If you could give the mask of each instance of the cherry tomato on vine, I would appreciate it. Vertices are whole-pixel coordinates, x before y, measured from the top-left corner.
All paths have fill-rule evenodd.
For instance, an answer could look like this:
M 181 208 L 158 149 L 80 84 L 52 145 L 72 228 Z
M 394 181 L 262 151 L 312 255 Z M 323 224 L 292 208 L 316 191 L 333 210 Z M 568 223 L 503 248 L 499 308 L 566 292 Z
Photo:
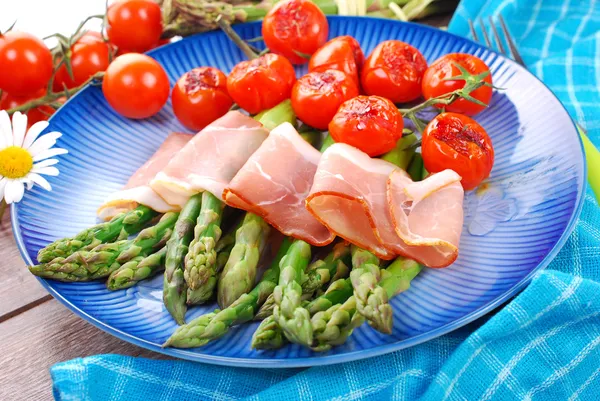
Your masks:
M 0 98 L 0 110 L 8 110 L 14 108 L 32 100 L 42 97 L 46 94 L 46 89 L 42 89 L 31 95 L 21 97 L 12 95 L 8 93 L 4 92 Z M 37 122 L 47 120 L 55 111 L 52 107 L 45 105 L 28 110 L 25 114 L 28 116 L 27 124 L 28 128 Z
M 273 52 L 284 56 L 295 64 L 302 64 L 309 61 L 297 53 L 311 55 L 326 42 L 328 34 L 328 22 L 323 12 L 311 0 L 286 0 L 277 3 L 265 16 L 262 27 L 262 36 L 267 47 Z
M 426 99 L 440 96 L 461 88 L 465 86 L 465 80 L 450 80 L 448 79 L 462 74 L 455 64 L 459 65 L 466 69 L 470 74 L 475 75 L 490 71 L 488 66 L 480 59 L 472 55 L 460 53 L 452 53 L 443 56 L 434 62 L 426 71 L 423 78 L 422 87 L 423 94 Z M 486 108 L 481 105 L 461 98 L 448 105 L 438 105 L 439 108 L 443 108 L 447 111 L 465 114 L 471 116 L 475 115 Z M 492 95 L 492 86 L 484 85 L 471 92 L 471 96 L 480 101 L 489 105 Z M 491 85 L 493 80 L 490 73 L 483 79 L 487 84 Z
M 112 50 L 109 44 L 104 42 L 100 34 L 96 32 L 88 32 L 81 37 L 71 48 L 71 56 L 70 58 L 73 76 L 73 80 L 69 75 L 66 67 L 64 64 L 57 70 L 53 84 L 53 91 L 58 92 L 63 91 L 65 86 L 70 89 L 81 85 L 97 72 L 105 71 L 110 63 L 110 53 Z
M 144 52 L 151 49 L 159 42 L 162 31 L 162 19 L 160 6 L 156 2 L 149 0 L 125 0 L 114 3 L 110 5 L 107 11 L 107 35 L 111 43 L 120 48 L 127 49 L 133 52 Z
M 491 140 L 484 128 L 471 118 L 458 113 L 446 112 L 435 117 L 427 126 L 422 136 L 422 153 L 426 170 L 432 173 L 439 172 L 446 169 L 452 169 L 462 177 L 462 184 L 465 190 L 475 189 L 484 179 L 488 177 L 492 169 L 494 161 L 494 151 Z
M 335 141 L 345 143 L 353 146 L 373 157 L 381 155 L 393 149 L 401 137 L 404 126 L 402 115 L 391 101 L 385 98 L 377 96 L 358 96 L 342 104 L 329 124 L 329 133 Z
M 291 100 L 292 108 L 299 119 L 303 122 L 315 128 L 322 130 L 326 130 L 329 123 L 342 103 L 359 95 L 357 84 L 349 75 L 342 71 L 334 70 L 328 70 L 323 72 L 312 72 L 305 75 L 296 82 L 292 90 Z
M 198 131 L 226 113 L 233 104 L 233 102 L 227 91 L 226 84 L 227 78 L 224 73 L 217 69 L 212 67 L 201 67 L 193 69 L 182 76 L 175 85 L 172 92 L 172 99 L 173 109 L 176 116 L 183 125 L 192 130 Z
M 309 62 L 309 72 L 318 71 L 325 71 L 331 69 L 342 71 L 353 77 L 358 84 L 359 80 L 359 74 L 364 62 L 364 55 L 358 42 L 352 36 L 340 36 L 328 41 L 313 54 Z
M 120 114 L 129 118 L 140 119 L 149 117 L 157 113 L 164 105 L 168 98 L 170 90 L 167 74 L 161 66 L 152 58 L 142 54 L 132 53 L 117 57 L 109 66 L 105 73 L 102 86 L 103 93 L 109 104 Z
M 53 62 L 51 52 L 41 40 L 31 34 L 15 31 L 10 31 L 0 36 L 0 89 L 9 93 L 15 96 L 27 96 L 35 93 L 46 86 L 52 74 L 53 68 Z
M 395 103 L 406 103 L 421 97 L 421 82 L 427 66 L 424 56 L 414 47 L 406 43 L 396 40 L 389 40 L 381 43 L 376 47 L 366 60 L 361 75 L 361 82 L 363 89 L 367 94 L 386 97 Z
M 242 108 L 252 114 L 256 114 L 262 111 L 273 107 L 289 98 L 294 84 L 296 80 L 294 68 L 286 58 L 273 53 L 269 53 L 255 59 L 238 63 L 232 70 L 227 78 L 227 90 L 232 99 Z

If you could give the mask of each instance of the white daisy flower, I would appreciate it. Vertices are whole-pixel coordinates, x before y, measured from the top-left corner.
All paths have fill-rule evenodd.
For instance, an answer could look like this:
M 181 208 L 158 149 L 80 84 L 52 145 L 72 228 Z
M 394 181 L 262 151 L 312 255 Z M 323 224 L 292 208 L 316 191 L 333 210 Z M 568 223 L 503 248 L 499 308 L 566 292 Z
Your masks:
M 0 114 L 0 204 L 3 198 L 7 204 L 18 203 L 23 197 L 26 185 L 29 191 L 35 183 L 50 192 L 51 186 L 42 175 L 57 176 L 59 171 L 54 165 L 58 163 L 58 159 L 53 159 L 55 156 L 68 153 L 66 149 L 52 148 L 62 134 L 58 132 L 50 132 L 40 137 L 41 132 L 48 126 L 48 121 L 37 122 L 27 130 L 27 116 L 18 112 L 14 113 L 11 121 L 7 112 L 1 109 Z

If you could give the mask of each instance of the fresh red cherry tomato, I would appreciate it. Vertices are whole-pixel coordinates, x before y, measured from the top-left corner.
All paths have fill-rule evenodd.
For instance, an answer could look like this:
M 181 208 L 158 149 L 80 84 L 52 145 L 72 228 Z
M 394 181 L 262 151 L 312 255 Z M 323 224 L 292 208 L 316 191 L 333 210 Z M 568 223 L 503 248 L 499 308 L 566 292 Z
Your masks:
M 232 70 L 227 79 L 227 90 L 232 99 L 242 108 L 252 114 L 256 114 L 264 110 L 271 108 L 289 98 L 294 84 L 296 80 L 294 68 L 286 58 L 273 53 L 269 53 L 255 59 L 238 63 Z
M 11 95 L 11 94 L 4 92 L 0 98 L 0 110 L 8 110 L 19 106 L 29 101 L 43 97 L 46 93 L 46 89 L 42 89 L 31 95 L 19 97 Z M 31 109 L 26 112 L 28 118 L 27 123 L 28 128 L 37 122 L 47 120 L 55 111 L 52 107 L 45 105 Z
M 367 94 L 386 97 L 395 103 L 403 103 L 413 101 L 421 96 L 421 82 L 427 66 L 425 58 L 416 48 L 398 40 L 389 40 L 381 43 L 376 47 L 366 60 L 362 70 L 361 79 L 362 88 Z
M 309 72 L 318 71 L 325 71 L 331 69 L 343 71 L 353 78 L 358 84 L 359 80 L 359 74 L 364 62 L 364 55 L 358 42 L 352 36 L 340 36 L 328 41 L 313 54 L 309 62 Z
M 16 31 L 10 31 L 0 36 L 0 89 L 9 93 L 15 96 L 27 96 L 35 93 L 46 86 L 52 74 L 53 68 L 53 59 L 50 51 L 42 41 L 36 37 L 30 34 Z
M 152 58 L 142 54 L 132 53 L 117 57 L 108 67 L 103 80 L 102 89 L 105 97 L 110 105 L 120 114 L 128 118 L 141 119 L 149 117 L 157 113 L 165 104 L 168 98 L 170 90 L 167 74 L 161 66 Z
M 437 97 L 462 88 L 466 85 L 464 80 L 450 80 L 448 79 L 462 74 L 455 64 L 459 65 L 466 69 L 469 73 L 475 75 L 490 71 L 488 66 L 480 59 L 472 55 L 460 53 L 452 53 L 443 56 L 434 62 L 426 71 L 423 78 L 422 87 L 423 94 L 426 99 Z M 444 108 L 447 111 L 465 114 L 471 116 L 475 115 L 486 108 L 481 105 L 461 98 L 448 105 L 436 105 L 440 108 Z M 492 86 L 484 85 L 471 92 L 471 96 L 480 101 L 489 105 L 492 95 Z M 490 73 L 483 80 L 490 85 L 492 84 L 492 78 Z
M 159 42 L 162 31 L 162 19 L 160 6 L 156 2 L 149 0 L 127 0 L 114 3 L 110 5 L 107 11 L 107 35 L 111 43 L 120 48 L 127 49 L 133 52 L 144 52 L 151 49 Z
M 404 126 L 402 115 L 390 100 L 377 96 L 358 96 L 342 104 L 329 124 L 329 133 L 335 141 L 345 143 L 353 146 L 373 157 L 381 155 L 393 149 L 401 137 Z
M 176 116 L 183 125 L 192 130 L 198 131 L 226 113 L 233 104 L 233 102 L 227 91 L 226 83 L 227 79 L 224 73 L 217 69 L 212 67 L 201 67 L 193 69 L 182 76 L 175 85 L 172 92 L 172 103 L 174 112 Z
M 435 117 L 427 126 L 422 136 L 422 153 L 426 170 L 432 173 L 439 172 L 446 169 L 452 169 L 462 177 L 462 184 L 465 190 L 475 189 L 484 179 L 488 177 L 492 169 L 494 161 L 494 151 L 491 140 L 484 128 L 471 118 L 458 113 L 446 112 Z
M 297 53 L 311 55 L 326 42 L 328 34 L 328 22 L 323 12 L 310 0 L 286 0 L 278 3 L 268 12 L 263 21 L 262 33 L 266 46 L 273 52 L 284 56 L 295 64 L 307 63 L 307 59 Z
M 81 37 L 71 48 L 71 58 L 70 58 L 73 76 L 73 80 L 69 75 L 66 67 L 64 64 L 57 70 L 53 84 L 53 91 L 58 92 L 63 91 L 64 87 L 73 88 L 81 85 L 97 72 L 105 71 L 110 62 L 110 52 L 112 51 L 108 43 L 104 42 L 100 34 L 96 32 L 88 32 Z
M 305 75 L 296 82 L 292 90 L 291 100 L 292 108 L 299 119 L 306 124 L 315 128 L 322 130 L 326 130 L 330 122 L 341 104 L 350 99 L 358 96 L 359 92 L 355 81 L 348 75 L 344 72 L 335 70 L 328 70 L 323 72 L 312 72 Z

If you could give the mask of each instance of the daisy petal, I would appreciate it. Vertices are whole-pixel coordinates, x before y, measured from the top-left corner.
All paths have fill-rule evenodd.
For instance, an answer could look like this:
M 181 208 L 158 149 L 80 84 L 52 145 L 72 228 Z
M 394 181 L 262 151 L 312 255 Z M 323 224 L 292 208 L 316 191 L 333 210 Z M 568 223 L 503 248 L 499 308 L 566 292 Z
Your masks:
M 28 181 L 27 182 L 27 189 L 28 191 L 32 189 L 34 185 L 34 182 L 30 180 Z
M 32 180 L 30 181 L 39 185 L 43 188 L 48 191 L 51 191 L 52 189 L 51 185 L 49 183 L 45 178 L 38 174 L 34 173 L 30 173 L 29 175 L 28 173 L 27 179 Z
M 5 187 L 8 181 L 8 179 L 1 176 L 0 181 L 0 201 L 3 199 L 5 191 Z
M 48 127 L 49 123 L 46 121 L 39 121 L 31 126 L 27 133 L 23 142 L 23 148 L 28 149 L 34 142 L 44 129 Z
M 5 188 L 5 199 L 7 204 L 18 203 L 23 198 L 24 192 L 24 185 L 21 181 L 17 180 L 9 180 Z
M 39 153 L 49 149 L 56 144 L 56 141 L 62 134 L 58 132 L 51 132 L 40 137 L 27 149 L 30 154 L 34 157 Z
M 42 152 L 33 157 L 33 161 L 36 162 L 49 158 L 59 155 L 66 154 L 69 152 L 65 149 L 57 148 L 52 148 L 54 149 L 49 149 Z
M 49 176 L 58 176 L 59 174 L 59 170 L 55 167 L 46 167 L 38 168 L 34 167 L 31 171 L 32 173 L 48 175 Z
M 12 146 L 12 127 L 9 115 L 4 109 L 0 113 L 0 149 L 3 149 L 7 147 Z
M 34 164 L 33 169 L 47 167 L 55 165 L 60 162 L 56 159 L 48 159 L 44 160 Z
M 23 143 L 23 140 L 25 136 L 27 125 L 27 116 L 19 112 L 15 112 L 12 117 L 13 133 L 13 146 L 21 147 Z

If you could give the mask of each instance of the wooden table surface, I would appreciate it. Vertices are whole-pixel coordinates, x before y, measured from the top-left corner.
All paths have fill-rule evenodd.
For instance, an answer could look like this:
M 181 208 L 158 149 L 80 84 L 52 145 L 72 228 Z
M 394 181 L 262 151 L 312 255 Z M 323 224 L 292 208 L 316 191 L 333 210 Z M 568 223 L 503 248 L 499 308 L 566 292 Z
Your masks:
M 0 343 L 2 347 L 0 358 L 0 401 L 37 401 L 52 400 L 52 385 L 49 373 L 49 369 L 53 364 L 75 358 L 104 353 L 111 353 L 152 358 L 165 358 L 165 356 L 122 341 L 106 333 L 75 315 L 46 292 L 34 276 L 29 273 L 21 257 L 12 234 L 8 209 L 0 222 Z M 448 24 L 450 15 L 431 18 L 422 22 L 435 26 L 444 26 Z

